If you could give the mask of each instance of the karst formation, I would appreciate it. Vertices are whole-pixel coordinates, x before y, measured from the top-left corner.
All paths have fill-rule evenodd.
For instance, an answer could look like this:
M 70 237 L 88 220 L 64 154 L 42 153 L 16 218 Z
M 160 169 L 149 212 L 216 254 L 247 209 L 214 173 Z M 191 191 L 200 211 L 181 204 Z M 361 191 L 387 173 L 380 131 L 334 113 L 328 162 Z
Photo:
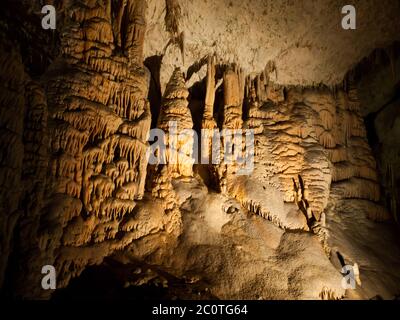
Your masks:
M 342 1 L 136 0 L 5 0 L 0 15 L 0 295 L 13 299 L 130 298 L 204 299 L 398 299 L 400 289 L 400 2 L 385 0 L 353 1 L 357 12 L 357 30 L 341 29 Z M 56 288 L 43 288 L 44 266 L 55 268 Z M 49 11 L 41 10 L 46 4 L 55 9 L 55 28 L 44 28 Z M 354 286 L 348 288 L 345 270 L 350 267 Z

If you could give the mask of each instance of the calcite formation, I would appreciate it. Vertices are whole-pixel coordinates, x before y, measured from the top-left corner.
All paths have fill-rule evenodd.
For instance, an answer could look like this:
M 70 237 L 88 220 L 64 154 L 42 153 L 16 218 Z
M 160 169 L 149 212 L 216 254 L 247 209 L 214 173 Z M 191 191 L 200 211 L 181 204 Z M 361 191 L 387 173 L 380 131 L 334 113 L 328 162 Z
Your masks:
M 188 68 L 209 54 L 215 53 L 229 63 L 238 62 L 246 73 L 258 73 L 265 69 L 278 84 L 289 86 L 310 86 L 322 83 L 333 86 L 341 82 L 348 71 L 373 50 L 399 40 L 400 22 L 398 18 L 400 7 L 398 1 L 386 0 L 355 0 L 350 3 L 344 3 L 333 0 L 315 1 L 301 0 L 297 1 L 287 0 L 275 1 L 255 0 L 250 1 L 232 0 L 213 0 L 193 1 L 189 0 L 171 1 L 148 0 L 147 22 L 149 26 L 144 47 L 145 56 L 163 55 L 161 70 L 161 81 L 165 86 L 177 61 Z M 180 4 L 179 32 L 184 32 L 184 56 L 178 46 L 169 45 L 171 37 L 165 26 L 165 20 L 171 11 L 167 10 L 168 2 Z M 349 4 L 356 8 L 356 30 L 345 30 L 341 28 L 341 21 L 344 16 L 341 12 L 342 7 Z M 268 67 L 269 61 L 276 65 L 275 70 Z
M 0 231 L 0 284 L 5 294 L 21 298 L 51 298 L 55 292 L 41 288 L 42 266 L 55 266 L 57 277 L 57 293 L 69 289 L 72 280 L 77 281 L 82 273 L 107 258 L 127 266 L 137 264 L 142 266 L 124 280 L 126 286 L 143 286 L 155 281 L 168 288 L 168 279 L 178 279 L 188 286 L 199 285 L 209 297 L 225 299 L 313 299 L 372 298 L 377 295 L 390 299 L 400 292 L 400 251 L 391 221 L 393 216 L 382 198 L 379 172 L 368 140 L 357 83 L 349 77 L 344 83 L 314 86 L 286 85 L 277 81 L 278 66 L 272 61 L 256 72 L 247 72 L 248 61 L 232 60 L 221 49 L 203 56 L 191 68 L 184 62 L 187 48 L 193 52 L 193 45 L 185 35 L 187 1 L 171 0 L 161 1 L 167 10 L 162 21 L 169 36 L 164 55 L 175 46 L 183 56 L 167 67 L 172 69 L 165 84 L 143 64 L 149 49 L 153 45 L 154 17 L 148 18 L 154 5 L 152 0 L 98 1 L 53 1 L 59 12 L 55 44 L 43 46 L 43 55 L 50 57 L 37 70 L 30 68 L 38 50 L 29 35 L 15 39 L 7 34 L 7 21 L 0 24 L 0 142 Z M 225 161 L 225 156 L 232 148 L 240 155 L 252 155 L 250 170 L 243 174 L 241 163 Z M 343 288 L 343 266 L 353 266 L 356 271 L 357 289 Z M 162 100 L 150 108 L 151 86 L 159 81 Z M 229 147 L 224 132 L 236 132 L 243 138 L 240 143 Z M 38 8 L 23 0 L 20 7 L 29 15 Z M 156 142 L 162 146 L 156 153 L 149 164 L 150 145 Z M 158 141 L 151 141 L 153 128 L 163 132 Z M 19 42 L 33 50 L 25 54 L 15 44 Z M 192 82 L 195 73 L 200 81 Z
M 0 61 L 3 72 L 1 74 L 1 90 L 0 94 L 1 104 L 1 165 L 0 169 L 1 189 L 1 215 L 0 219 L 1 231 L 1 240 L 0 245 L 2 258 L 0 264 L 0 284 L 3 284 L 8 261 L 11 250 L 13 234 L 18 218 L 21 214 L 18 203 L 22 192 L 22 185 L 21 178 L 23 167 L 23 153 L 24 147 L 23 140 L 24 126 L 25 90 L 25 75 L 20 54 L 13 47 L 13 43 L 2 37 L 1 42 L 1 48 Z M 7 188 L 7 185 L 12 186 L 12 188 Z
M 172 178 L 182 177 L 191 177 L 193 174 L 192 170 L 193 162 L 193 152 L 194 138 L 190 131 L 193 127 L 192 117 L 188 105 L 188 99 L 189 93 L 185 85 L 182 72 L 177 68 L 173 74 L 169 83 L 168 83 L 162 104 L 157 126 L 160 129 L 165 133 L 166 139 L 164 143 L 167 149 L 165 153 L 165 159 L 168 171 Z
M 107 9 L 90 2 L 86 6 L 76 2 L 67 8 L 71 15 L 65 20 L 65 32 L 61 38 L 62 53 L 43 76 L 41 81 L 46 93 L 34 84 L 25 85 L 28 107 L 24 136 L 27 146 L 21 154 L 25 157 L 23 170 L 30 185 L 37 178 L 45 187 L 45 194 L 40 196 L 37 189 L 31 194 L 42 201 L 40 211 L 40 224 L 32 240 L 36 242 L 36 249 L 31 253 L 37 264 L 54 264 L 58 272 L 58 281 L 60 286 L 67 284 L 70 278 L 80 274 L 87 264 L 99 262 L 114 250 L 129 244 L 131 235 L 116 238 L 120 223 L 125 216 L 133 212 L 137 201 L 143 197 L 147 165 L 145 159 L 147 148 L 147 136 L 150 128 L 151 118 L 147 97 L 148 85 L 148 75 L 143 67 L 141 55 L 144 31 L 144 6 L 140 1 L 125 3 L 118 7 L 108 2 Z M 48 161 L 45 178 L 34 174 L 36 169 L 39 173 L 44 161 Z M 26 277 L 35 276 L 29 273 L 17 280 L 25 285 Z M 34 286 L 29 294 L 36 296 L 38 287 Z M 129 17 L 128 21 L 121 22 L 122 16 Z M 41 140 L 47 135 L 49 139 L 48 143 Z M 46 154 L 45 160 L 40 159 Z
M 163 199 L 166 213 L 179 217 L 179 210 L 177 203 L 176 195 L 171 180 L 180 178 L 187 179 L 193 176 L 193 152 L 194 138 L 191 130 L 193 126 L 192 116 L 188 107 L 188 99 L 189 93 L 185 85 L 183 74 L 178 67 L 174 72 L 168 84 L 164 95 L 157 126 L 165 134 L 158 139 L 163 139 L 161 146 L 162 150 L 158 150 L 163 155 L 159 155 L 160 163 L 157 163 L 154 169 L 154 183 L 152 186 L 152 193 L 156 198 Z

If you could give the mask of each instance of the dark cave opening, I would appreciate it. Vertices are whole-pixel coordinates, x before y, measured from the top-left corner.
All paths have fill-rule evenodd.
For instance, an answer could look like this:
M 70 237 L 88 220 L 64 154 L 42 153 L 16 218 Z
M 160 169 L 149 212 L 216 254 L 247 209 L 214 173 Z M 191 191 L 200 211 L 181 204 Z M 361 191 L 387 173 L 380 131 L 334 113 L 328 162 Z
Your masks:
M 400 42 L 395 42 L 391 45 L 383 49 L 376 49 L 366 58 L 361 61 L 349 74 L 349 76 L 356 86 L 360 95 L 362 109 L 361 110 L 364 120 L 368 142 L 375 158 L 381 187 L 381 200 L 396 222 L 400 222 L 400 177 L 397 173 L 400 165 L 400 148 L 399 123 L 397 119 L 400 115 Z

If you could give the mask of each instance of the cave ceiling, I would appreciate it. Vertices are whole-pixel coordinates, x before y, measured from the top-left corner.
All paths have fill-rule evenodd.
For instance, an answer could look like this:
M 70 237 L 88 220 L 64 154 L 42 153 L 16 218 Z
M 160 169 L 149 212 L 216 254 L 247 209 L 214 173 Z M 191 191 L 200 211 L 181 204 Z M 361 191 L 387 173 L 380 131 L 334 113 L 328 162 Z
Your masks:
M 351 1 L 356 9 L 356 30 L 345 30 L 341 28 L 342 8 L 348 2 L 333 0 L 302 0 L 298 1 L 288 0 L 277 1 L 259 0 L 246 1 L 236 0 L 204 0 L 200 1 L 180 0 L 181 13 L 178 27 L 184 38 L 184 54 L 175 46 L 168 45 L 170 36 L 165 27 L 166 3 L 160 0 L 149 0 L 146 19 L 148 24 L 144 49 L 145 56 L 163 55 L 162 82 L 166 83 L 172 73 L 174 67 L 184 65 L 186 69 L 207 55 L 215 53 L 223 61 L 240 62 L 240 66 L 248 73 L 263 71 L 271 63 L 277 68 L 271 72 L 271 80 L 283 85 L 300 85 L 304 86 L 318 84 L 335 85 L 343 81 L 344 75 L 363 58 L 367 56 L 376 48 L 384 47 L 396 40 L 400 40 L 400 2 L 389 0 L 365 0 Z M 197 79 L 205 75 L 205 68 Z

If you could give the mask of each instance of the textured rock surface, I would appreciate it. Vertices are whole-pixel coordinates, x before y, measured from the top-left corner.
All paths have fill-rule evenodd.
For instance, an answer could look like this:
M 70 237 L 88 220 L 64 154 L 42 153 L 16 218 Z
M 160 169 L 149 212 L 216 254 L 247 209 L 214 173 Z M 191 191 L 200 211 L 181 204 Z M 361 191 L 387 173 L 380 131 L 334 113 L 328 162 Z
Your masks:
M 398 18 L 400 11 L 400 4 L 396 1 L 361 0 L 350 3 L 357 8 L 357 31 L 351 32 L 341 29 L 341 7 L 349 3 L 334 0 L 268 1 L 261 0 L 245 1 L 236 0 L 170 1 L 180 5 L 181 11 L 179 22 L 179 31 L 184 33 L 184 52 L 182 56 L 178 46 L 168 45 L 171 38 L 164 25 L 165 15 L 169 12 L 165 7 L 165 2 L 160 0 L 150 0 L 147 18 L 149 27 L 146 34 L 145 56 L 164 55 L 161 76 L 164 87 L 174 67 L 183 65 L 187 68 L 200 60 L 206 55 L 216 53 L 223 62 L 238 62 L 248 72 L 259 72 L 265 69 L 269 61 L 273 62 L 275 69 L 271 73 L 271 79 L 278 83 L 286 85 L 310 85 L 322 83 L 329 85 L 334 85 L 341 81 L 348 70 L 377 47 L 384 47 L 394 40 L 399 40 L 400 22 Z
M 381 174 L 379 178 L 382 186 L 386 205 L 393 214 L 396 220 L 400 221 L 400 178 L 399 171 L 400 161 L 399 156 L 400 148 L 399 144 L 400 138 L 399 122 L 400 84 L 400 50 L 399 41 L 384 50 L 377 50 L 363 61 L 358 67 L 355 72 L 355 78 L 358 78 L 357 85 L 363 108 L 361 110 L 363 116 L 365 117 L 368 128 L 368 137 L 374 153 L 376 157 L 379 171 Z
M 179 280 L 189 287 L 197 284 L 207 292 L 204 297 L 239 299 L 310 299 L 371 298 L 377 295 L 390 299 L 400 292 L 400 248 L 391 217 L 380 191 L 381 178 L 378 173 L 363 121 L 363 87 L 351 81 L 335 86 L 303 87 L 312 83 L 338 84 L 349 67 L 378 44 L 378 31 L 363 19 L 373 8 L 374 1 L 359 2 L 360 30 L 352 36 L 333 32 L 340 15 L 330 0 L 321 8 L 317 2 L 226 2 L 193 2 L 181 0 L 54 1 L 59 11 L 58 28 L 52 43 L 49 35 L 38 38 L 43 47 L 39 49 L 29 31 L 37 31 L 37 5 L 26 1 L 7 7 L 0 24 L 1 73 L 0 112 L 1 187 L 0 202 L 0 283 L 5 294 L 25 298 L 48 298 L 53 294 L 40 286 L 42 266 L 52 264 L 57 270 L 57 289 L 65 288 L 91 266 L 102 264 L 106 257 L 119 262 L 129 275 L 123 278 L 125 287 L 140 287 L 154 282 L 167 288 L 169 279 Z M 195 136 L 183 134 L 175 143 L 170 121 L 177 121 L 177 133 L 190 129 L 254 129 L 254 169 L 249 175 L 237 175 L 241 165 L 222 162 L 195 165 L 185 160 L 192 154 Z M 171 161 L 176 147 L 182 151 L 174 163 L 147 163 L 148 139 L 152 123 L 166 132 L 166 158 Z M 150 106 L 156 74 L 144 66 L 145 57 L 159 53 L 168 43 L 158 79 L 165 88 L 160 104 Z M 385 20 L 384 30 L 378 30 L 381 43 L 395 39 L 393 13 L 397 8 L 394 2 L 385 2 L 384 9 L 367 19 Z M 398 100 L 394 100 L 375 120 L 378 134 L 387 147 L 398 127 L 396 120 L 388 133 L 383 125 L 397 110 Z M 359 265 L 360 281 L 355 291 L 343 289 L 340 271 L 344 264 Z M 31 18 L 24 29 L 11 35 L 12 19 L 16 12 Z M 250 21 L 258 26 L 265 33 L 248 34 Z M 241 151 L 252 151 L 247 142 L 237 147 Z M 185 75 L 200 77 L 196 87 Z M 216 19 L 217 9 L 226 9 L 227 14 Z M 141 266 L 132 273 L 127 271 L 133 265 Z M 345 45 L 353 43 L 351 53 Z M 399 162 L 389 157 L 392 166 Z
M 0 246 L 2 254 L 2 258 L 0 264 L 0 284 L 3 284 L 6 269 L 11 248 L 11 243 L 15 226 L 18 218 L 21 214 L 19 210 L 19 204 L 22 188 L 21 177 L 24 152 L 23 137 L 23 132 L 25 100 L 25 94 L 24 90 L 25 76 L 20 54 L 13 49 L 13 43 L 7 40 L 2 37 L 1 42 L 0 64 L 3 71 L 1 74 L 1 115 L 0 119 L 1 123 L 1 158 L 0 177 L 1 181 L 0 206 L 1 241 Z M 7 188 L 7 186 L 12 186 L 12 188 Z

